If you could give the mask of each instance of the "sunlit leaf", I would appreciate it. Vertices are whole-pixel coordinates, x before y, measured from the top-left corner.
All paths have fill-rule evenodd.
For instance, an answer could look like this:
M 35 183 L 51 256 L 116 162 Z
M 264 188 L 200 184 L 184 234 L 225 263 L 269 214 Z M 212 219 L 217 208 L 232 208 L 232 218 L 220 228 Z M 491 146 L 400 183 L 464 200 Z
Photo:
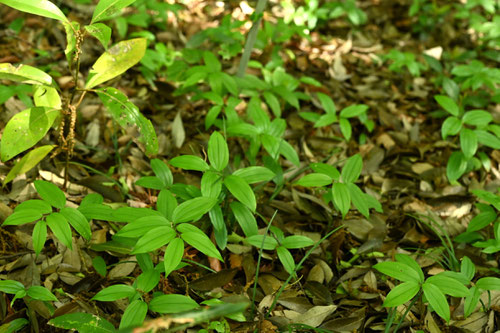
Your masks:
M 65 22 L 68 22 L 68 20 L 64 14 L 56 5 L 51 2 L 47 0 L 0 0 L 0 2 L 15 9 L 32 14 L 50 18 Z

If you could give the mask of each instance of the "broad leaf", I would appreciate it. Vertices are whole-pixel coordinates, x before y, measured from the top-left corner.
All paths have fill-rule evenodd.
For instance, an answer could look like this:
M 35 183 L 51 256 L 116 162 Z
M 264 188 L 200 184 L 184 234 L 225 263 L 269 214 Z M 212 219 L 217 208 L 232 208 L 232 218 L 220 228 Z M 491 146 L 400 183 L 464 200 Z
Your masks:
M 136 128 L 138 132 L 134 140 L 143 145 L 146 154 L 151 155 L 157 154 L 158 150 L 158 140 L 153 126 L 150 120 L 143 116 L 137 107 L 120 91 L 114 88 L 98 89 L 96 92 L 112 117 L 122 128 L 127 129 L 132 127 Z
M 452 115 L 456 117 L 459 115 L 460 111 L 458 106 L 450 97 L 442 95 L 437 95 L 433 97 L 435 98 L 435 99 L 441 107 Z
M 341 178 L 344 183 L 352 183 L 356 181 L 359 177 L 361 173 L 363 166 L 363 162 L 361 156 L 358 154 L 351 156 L 347 161 L 343 167 L 341 173 Z
M 460 131 L 462 127 L 462 123 L 460 119 L 454 116 L 448 116 L 442 124 L 441 129 L 442 138 L 445 139 L 450 135 L 454 136 L 455 135 L 460 132 Z
M 384 307 L 393 307 L 398 306 L 405 303 L 411 299 L 417 294 L 420 289 L 420 287 L 418 283 L 414 281 L 409 281 L 400 284 L 391 290 L 387 296 L 383 304 Z
M 0 291 L 6 293 L 11 294 L 15 294 L 20 291 L 25 289 L 24 285 L 21 282 L 13 280 L 0 280 Z
M 74 208 L 70 207 L 65 207 L 60 210 L 60 214 L 64 215 L 73 228 L 83 237 L 87 240 L 91 240 L 91 230 L 90 225 L 85 216 L 78 210 Z
M 176 234 L 174 230 L 169 226 L 162 226 L 150 230 L 141 237 L 137 242 L 132 253 L 146 253 L 154 251 L 158 249 L 166 244 L 175 238 Z
M 64 192 L 60 189 L 54 184 L 50 182 L 41 180 L 35 180 L 34 183 L 36 190 L 41 198 L 48 203 L 54 207 L 61 209 L 65 206 L 66 202 L 66 198 Z
M 35 106 L 40 107 L 48 107 L 56 109 L 61 109 L 62 104 L 60 96 L 57 90 L 53 87 L 42 85 L 35 85 L 34 90 L 33 97 Z
M 47 86 L 51 86 L 53 84 L 53 80 L 51 76 L 37 68 L 27 65 L 22 64 L 17 66 L 15 66 L 9 63 L 0 63 L 0 79 L 32 84 L 42 84 Z
M 51 2 L 47 0 L 0 0 L 0 2 L 15 9 L 32 14 L 50 18 L 65 22 L 68 22 L 68 20 L 64 14 L 56 5 Z
M 334 103 L 330 96 L 327 95 L 319 92 L 318 91 L 317 96 L 318 98 L 322 107 L 328 115 L 335 115 L 336 111 L 336 108 Z M 315 123 L 315 127 L 317 127 L 316 125 Z
M 257 182 L 268 181 L 275 177 L 275 173 L 269 169 L 265 167 L 257 166 L 249 166 L 251 167 L 242 168 L 235 171 L 233 175 L 243 178 L 248 184 L 259 183 Z
M 33 209 L 43 214 L 48 214 L 52 212 L 53 208 L 50 204 L 43 200 L 35 199 L 30 199 L 32 200 L 27 200 L 22 202 L 15 207 L 14 211 L 16 212 L 27 209 Z
M 222 257 L 217 249 L 208 236 L 203 233 L 193 232 L 185 232 L 180 235 L 184 241 L 198 250 L 207 256 L 219 259 L 220 261 L 224 261 Z
M 447 322 L 449 322 L 450 318 L 450 311 L 448 303 L 445 296 L 440 288 L 439 288 L 433 284 L 427 282 L 422 285 L 422 287 L 424 294 L 432 307 L 437 314 Z
M 152 261 L 148 254 L 143 255 L 150 260 L 151 267 L 145 268 L 143 272 L 137 277 L 136 281 L 136 285 L 137 289 L 145 293 L 149 292 L 155 288 L 158 284 L 160 280 L 160 274 L 159 270 L 155 269 Z M 142 256 L 138 255 L 135 257 L 139 258 Z M 143 269 L 143 266 L 140 268 Z
M 184 252 L 184 241 L 179 238 L 174 238 L 167 246 L 164 254 L 164 258 L 165 278 L 173 271 L 174 271 L 181 262 Z
M 31 286 L 27 291 L 27 295 L 34 299 L 44 301 L 58 301 L 57 297 L 50 292 L 49 290 L 44 287 L 40 286 Z
M 112 17 L 124 8 L 136 1 L 137 0 L 100 0 L 96 7 L 95 7 L 91 22 L 93 23 L 110 19 Z
M 325 174 L 321 173 L 312 173 L 306 175 L 300 179 L 294 184 L 297 185 L 308 187 L 319 187 L 329 185 L 332 183 L 332 178 L 329 176 Z
M 175 167 L 181 168 L 185 170 L 206 171 L 210 168 L 209 166 L 204 160 L 197 156 L 191 155 L 181 155 L 170 160 L 170 164 Z
M 4 180 L 3 185 L 4 185 L 13 180 L 14 178 L 27 172 L 37 165 L 55 146 L 53 145 L 46 145 L 34 149 L 21 158 L 9 172 Z
M 218 198 L 222 188 L 222 176 L 215 172 L 211 171 L 208 171 L 203 174 L 201 181 L 201 191 L 203 196 L 205 197 Z
M 4 162 L 9 160 L 18 154 L 33 146 L 45 136 L 56 119 L 60 114 L 59 110 L 47 107 L 34 107 L 22 111 L 13 116 L 6 125 L 2 135 L 1 146 L 1 160 Z
M 173 181 L 173 177 L 169 167 L 168 166 L 168 165 L 159 159 L 152 159 L 150 163 L 153 171 L 158 178 L 162 181 L 163 185 L 168 186 L 172 185 Z
M 106 25 L 102 23 L 96 23 L 89 25 L 85 26 L 85 30 L 99 41 L 105 49 L 107 49 L 111 36 L 111 32 L 112 34 L 111 28 Z
M 471 110 L 473 111 L 468 111 L 463 114 L 462 121 L 463 123 L 468 125 L 481 127 L 485 126 L 492 121 L 493 121 L 493 117 L 492 116 L 489 112 L 482 110 Z
M 350 183 L 346 184 L 350 194 L 351 200 L 353 204 L 360 213 L 364 216 L 368 218 L 369 216 L 369 211 L 370 207 L 368 202 L 367 201 L 367 194 L 362 192 L 362 191 L 358 186 L 353 183 Z
M 218 199 L 207 197 L 196 197 L 198 198 L 191 199 L 184 202 L 175 208 L 172 217 L 173 222 L 176 223 L 191 222 L 199 219 L 203 215 L 209 211 L 216 203 Z
M 116 235 L 122 237 L 137 238 L 141 237 L 145 234 L 150 230 L 157 227 L 168 226 L 172 224 L 165 217 L 161 216 L 145 216 L 138 219 L 124 226 Z
M 359 104 L 357 105 L 352 105 L 345 108 L 340 112 L 340 117 L 343 118 L 350 118 L 354 117 L 359 116 L 364 113 L 368 110 L 368 106 L 363 104 Z
M 225 139 L 220 133 L 216 131 L 211 136 L 208 143 L 208 156 L 210 163 L 217 171 L 221 171 L 227 166 L 229 159 L 229 153 L 227 144 Z
M 451 155 L 448 161 L 447 166 L 446 173 L 449 180 L 452 183 L 459 179 L 464 173 L 466 171 L 467 165 L 467 161 L 465 157 L 462 152 L 458 152 L 456 151 L 451 154 Z
M 481 289 L 486 290 L 495 290 L 500 291 L 500 278 L 492 277 L 483 277 L 476 282 L 476 286 Z
M 67 44 L 65 50 L 65 54 L 70 68 L 72 68 L 75 60 L 75 56 L 77 51 L 76 46 L 76 34 L 80 29 L 80 24 L 74 21 L 72 22 L 62 22 L 65 29 L 66 35 L 66 40 Z
M 148 304 L 138 298 L 130 303 L 124 312 L 121 319 L 119 328 L 121 329 L 138 326 L 142 325 L 146 316 L 148 309 Z
M 237 176 L 231 175 L 224 178 L 224 183 L 227 188 L 235 198 L 248 207 L 253 213 L 256 209 L 256 199 L 254 193 L 252 189 L 244 179 Z
M 465 128 L 460 131 L 460 143 L 461 149 L 466 159 L 468 159 L 472 158 L 475 154 L 477 150 L 478 146 L 478 141 L 476 133 L 474 131 L 467 128 Z
M 275 250 L 278 245 L 278 243 L 276 239 L 268 235 L 267 236 L 263 235 L 253 235 L 249 237 L 247 237 L 246 242 L 258 248 L 262 248 L 265 250 Z
M 157 296 L 152 299 L 149 304 L 149 310 L 160 313 L 176 313 L 198 308 L 199 306 L 194 300 L 189 297 L 183 295 L 175 294 L 165 295 Z
M 58 240 L 71 250 L 72 248 L 72 234 L 71 229 L 67 220 L 62 214 L 58 213 L 52 213 L 46 217 L 47 224 L 54 234 Z
M 119 299 L 126 298 L 133 296 L 136 292 L 135 288 L 128 285 L 121 284 L 117 285 L 113 285 L 106 288 L 98 292 L 91 300 L 106 301 L 115 301 Z
M 60 328 L 67 330 L 78 330 L 82 332 L 97 333 L 112 333 L 117 332 L 115 328 L 111 323 L 104 319 L 95 315 L 83 312 L 79 313 L 71 313 L 62 315 L 54 318 L 49 321 L 48 324 L 55 327 Z
M 33 248 L 35 252 L 36 255 L 38 256 L 44 247 L 45 242 L 47 237 L 47 225 L 45 221 L 43 220 L 39 220 L 35 225 L 33 229 L 32 236 Z
M 33 209 L 24 209 L 15 212 L 7 217 L 3 223 L 2 225 L 4 226 L 11 225 L 20 225 L 32 222 L 38 220 L 42 217 L 42 213 L 40 211 Z
M 232 202 L 230 205 L 232 211 L 234 215 L 244 234 L 248 237 L 253 235 L 257 235 L 258 231 L 258 227 L 257 222 L 252 212 L 244 205 L 238 202 Z
M 293 235 L 285 238 L 282 243 L 283 246 L 289 249 L 298 249 L 308 247 L 314 245 L 314 241 L 308 237 L 299 235 Z
M 101 55 L 94 64 L 89 74 L 89 78 L 85 86 L 86 89 L 90 89 L 123 73 L 128 69 L 138 63 L 145 54 L 147 43 L 145 38 L 138 38 L 134 39 L 122 41 L 116 44 Z
M 481 291 L 478 287 L 474 286 L 473 286 L 469 289 L 469 293 L 465 299 L 464 306 L 464 315 L 466 318 L 473 312 L 477 305 L 481 296 Z
M 400 262 L 391 262 L 387 261 L 383 262 L 377 264 L 373 266 L 373 268 L 384 274 L 394 278 L 401 281 L 406 282 L 412 281 L 420 284 L 421 278 L 419 272 L 415 271 L 412 267 L 404 263 Z
M 295 263 L 293 259 L 293 257 L 287 248 L 283 246 L 279 246 L 278 245 L 277 250 L 278 257 L 284 268 L 289 274 L 295 274 L 294 269 L 295 271 Z
M 407 255 L 403 254 L 397 254 L 396 253 L 395 258 L 397 262 L 405 264 L 412 268 L 412 270 L 418 273 L 420 279 L 419 280 L 420 283 L 423 283 L 425 278 L 424 274 L 419 264 L 411 257 Z
M 460 282 L 452 278 L 438 274 L 439 275 L 432 276 L 427 279 L 425 283 L 430 283 L 434 285 L 440 289 L 444 294 L 449 295 L 455 297 L 464 297 L 469 294 L 469 290 Z
M 342 183 L 334 183 L 332 187 L 332 197 L 334 202 L 342 214 L 343 219 L 349 210 L 351 201 L 350 193 L 346 184 Z

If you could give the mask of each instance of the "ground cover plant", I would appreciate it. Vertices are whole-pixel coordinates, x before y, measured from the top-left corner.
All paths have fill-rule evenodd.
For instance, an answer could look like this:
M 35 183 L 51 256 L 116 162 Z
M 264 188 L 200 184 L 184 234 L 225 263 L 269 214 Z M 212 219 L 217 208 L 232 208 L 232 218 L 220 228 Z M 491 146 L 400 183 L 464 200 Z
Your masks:
M 499 0 L 445 2 L 421 0 L 395 1 L 306 1 L 101 0 L 0 0 L 0 124 L 0 176 L 2 183 L 0 206 L 0 332 L 182 332 L 383 332 L 494 331 L 500 329 L 500 170 L 500 70 Z

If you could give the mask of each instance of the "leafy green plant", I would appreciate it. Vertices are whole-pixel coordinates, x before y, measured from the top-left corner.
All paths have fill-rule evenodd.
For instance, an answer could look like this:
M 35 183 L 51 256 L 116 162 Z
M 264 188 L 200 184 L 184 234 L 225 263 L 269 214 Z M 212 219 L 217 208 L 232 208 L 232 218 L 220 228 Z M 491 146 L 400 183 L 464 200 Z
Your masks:
M 1 160 L 5 162 L 36 145 L 48 132 L 51 127 L 58 127 L 60 143 L 58 149 L 67 151 L 66 160 L 72 155 L 75 138 L 76 111 L 87 92 L 96 93 L 108 110 L 113 119 L 122 127 L 127 128 L 132 125 L 137 126 L 140 134 L 137 140 L 149 156 L 158 152 L 158 144 L 152 123 L 141 114 L 136 106 L 130 102 L 125 94 L 114 88 L 96 88 L 97 86 L 118 76 L 137 63 L 144 55 L 146 48 L 146 41 L 143 37 L 122 41 L 108 48 L 111 36 L 111 28 L 102 22 L 108 20 L 115 14 L 134 1 L 130 0 L 115 1 L 101 0 L 95 8 L 91 21 L 81 29 L 79 22 L 71 22 L 58 7 L 49 1 L 30 0 L 21 2 L 12 0 L 2 0 L 0 2 L 21 11 L 57 20 L 63 24 L 67 38 L 67 45 L 65 52 L 69 67 L 69 71 L 73 73 L 74 87 L 68 92 L 63 92 L 51 76 L 38 68 L 23 64 L 16 66 L 9 63 L 0 64 L 0 79 L 12 81 L 33 86 L 33 105 L 20 112 L 10 119 L 4 129 L 0 149 Z M 86 34 L 93 36 L 101 43 L 105 51 L 95 62 L 87 78 L 84 88 L 80 89 L 76 84 L 79 73 L 81 47 Z M 46 145 L 35 149 L 18 162 L 19 166 L 7 178 L 8 182 L 19 174 L 25 172 L 33 167 L 56 146 Z M 62 93 L 67 93 L 69 97 L 63 102 Z
M 386 60 L 390 60 L 391 62 L 390 67 L 389 65 L 389 70 L 400 73 L 405 66 L 412 76 L 419 77 L 422 70 L 426 70 L 428 68 L 416 59 L 415 54 L 408 52 L 402 52 L 396 49 L 392 49 L 389 53 L 382 57 Z
M 492 115 L 487 111 L 483 110 L 476 110 L 464 111 L 452 98 L 442 95 L 436 95 L 435 99 L 442 108 L 450 114 L 443 123 L 441 129 L 441 133 L 444 140 L 449 136 L 459 135 L 461 151 L 452 153 L 447 164 L 447 176 L 450 182 L 454 182 L 460 178 L 464 173 L 481 164 L 488 165 L 489 161 L 486 155 L 479 154 L 481 161 L 474 157 L 478 150 L 479 144 L 495 149 L 500 149 L 500 137 L 498 136 L 497 125 L 492 123 L 493 119 Z M 468 128 L 473 126 L 474 129 Z
M 380 212 L 382 211 L 380 203 L 374 198 L 368 194 L 364 193 L 355 183 L 358 179 L 361 173 L 363 166 L 362 157 L 358 154 L 349 157 L 343 167 L 341 173 L 333 166 L 325 163 L 314 163 L 310 164 L 311 169 L 316 172 L 305 175 L 294 184 L 307 187 L 318 187 L 322 188 L 326 186 L 331 186 L 323 197 L 326 202 L 332 202 L 341 213 L 344 218 L 351 207 L 351 202 L 355 208 L 367 218 L 369 215 L 369 210 L 373 208 Z
M 90 240 L 91 234 L 90 225 L 86 218 L 79 210 L 70 207 L 66 207 L 66 198 L 64 192 L 55 185 L 49 182 L 40 180 L 36 180 L 34 184 L 37 191 L 42 200 L 28 200 L 17 205 L 13 213 L 3 222 L 2 226 L 19 225 L 36 222 L 32 233 L 33 247 L 36 255 L 39 255 L 43 248 L 47 237 L 47 226 L 51 230 L 56 238 L 67 247 L 72 249 L 72 235 L 71 226 L 85 239 Z

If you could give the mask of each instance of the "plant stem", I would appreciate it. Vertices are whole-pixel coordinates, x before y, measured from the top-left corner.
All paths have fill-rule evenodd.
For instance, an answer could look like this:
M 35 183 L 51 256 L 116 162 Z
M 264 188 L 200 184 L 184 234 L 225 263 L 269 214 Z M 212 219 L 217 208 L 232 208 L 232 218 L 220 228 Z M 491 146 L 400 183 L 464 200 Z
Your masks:
M 264 10 L 268 0 L 259 0 L 256 6 L 255 11 L 253 15 L 255 15 L 255 19 L 251 28 L 247 36 L 247 37 L 243 54 L 241 58 L 237 74 L 238 77 L 243 77 L 245 73 L 251 54 L 254 45 L 257 37 L 257 35 L 262 18 L 262 13 Z

